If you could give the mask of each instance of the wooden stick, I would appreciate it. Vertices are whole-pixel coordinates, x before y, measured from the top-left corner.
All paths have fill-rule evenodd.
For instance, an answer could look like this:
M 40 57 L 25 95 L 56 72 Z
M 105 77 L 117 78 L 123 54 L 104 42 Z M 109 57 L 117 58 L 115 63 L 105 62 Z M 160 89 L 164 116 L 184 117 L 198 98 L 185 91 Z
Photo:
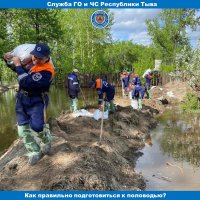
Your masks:
M 80 86 L 80 88 L 81 94 L 83 98 L 84 106 L 86 107 L 87 106 L 86 99 L 82 90 Z

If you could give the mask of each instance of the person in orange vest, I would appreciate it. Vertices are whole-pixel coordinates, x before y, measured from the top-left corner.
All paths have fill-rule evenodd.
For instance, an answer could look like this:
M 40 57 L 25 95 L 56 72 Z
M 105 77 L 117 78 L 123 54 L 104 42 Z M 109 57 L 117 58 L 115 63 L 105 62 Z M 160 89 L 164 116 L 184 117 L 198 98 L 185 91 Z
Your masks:
M 135 86 L 136 85 L 140 85 L 141 87 L 142 84 L 140 80 L 140 78 L 138 74 L 134 72 L 131 71 L 129 74 L 129 98 L 132 99 L 132 92 Z
M 131 83 L 131 84 L 136 85 L 142 85 L 139 75 L 140 74 L 138 74 L 134 72 L 130 72 L 129 75 L 130 78 L 129 79 Z
M 31 51 L 32 58 L 32 62 L 27 65 L 26 67 L 22 66 L 21 61 L 19 57 L 13 57 L 12 59 L 17 75 L 18 75 L 19 89 L 16 96 L 16 112 L 18 127 L 18 134 L 23 140 L 25 147 L 28 151 L 29 163 L 30 165 L 34 165 L 41 159 L 44 154 L 49 155 L 51 147 L 51 143 L 50 132 L 44 131 L 45 125 L 45 113 L 48 103 L 48 93 L 52 80 L 54 76 L 54 68 L 50 60 L 50 50 L 47 44 L 40 43 L 35 46 L 34 51 Z M 10 60 L 10 56 L 7 52 L 4 57 L 5 60 Z
M 99 78 L 95 80 L 97 81 L 93 81 L 89 83 L 90 87 L 95 87 L 96 90 L 98 95 L 98 104 L 99 108 L 101 108 L 103 100 L 105 101 L 105 111 L 107 110 L 113 112 L 115 112 L 115 106 L 113 100 L 114 100 L 115 92 L 115 88 L 105 80 L 100 78 Z M 105 94 L 105 99 L 104 96 L 104 92 Z

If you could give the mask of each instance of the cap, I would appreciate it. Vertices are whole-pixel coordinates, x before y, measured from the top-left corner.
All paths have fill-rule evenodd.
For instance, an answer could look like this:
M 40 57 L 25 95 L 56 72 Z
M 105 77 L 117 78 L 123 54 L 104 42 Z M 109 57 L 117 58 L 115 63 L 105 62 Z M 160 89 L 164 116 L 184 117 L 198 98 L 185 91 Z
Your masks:
M 30 52 L 30 54 L 35 56 L 39 58 L 42 58 L 50 55 L 51 51 L 50 53 L 50 49 L 47 44 L 39 43 L 38 45 L 37 43 L 33 51 Z
M 72 72 L 77 73 L 79 73 L 78 69 L 73 69 Z

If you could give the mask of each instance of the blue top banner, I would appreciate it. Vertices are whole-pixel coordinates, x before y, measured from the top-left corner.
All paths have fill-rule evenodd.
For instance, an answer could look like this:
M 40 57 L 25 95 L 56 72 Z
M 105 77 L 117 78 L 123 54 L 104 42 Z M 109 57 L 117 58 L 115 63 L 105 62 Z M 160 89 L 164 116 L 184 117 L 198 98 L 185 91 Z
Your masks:
M 130 8 L 142 8 L 146 9 L 151 8 L 200 8 L 200 2 L 196 0 L 184 0 L 186 1 L 180 0 L 127 0 L 75 0 L 24 0 L 1 0 L 0 3 L 0 8 L 49 8 L 53 9 L 80 8 L 107 8 L 111 9 Z

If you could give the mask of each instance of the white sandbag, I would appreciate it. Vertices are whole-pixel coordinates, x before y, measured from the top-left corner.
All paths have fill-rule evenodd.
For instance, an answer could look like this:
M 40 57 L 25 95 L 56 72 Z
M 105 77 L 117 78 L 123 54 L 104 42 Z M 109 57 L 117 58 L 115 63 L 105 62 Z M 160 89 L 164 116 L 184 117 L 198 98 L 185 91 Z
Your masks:
M 98 109 L 94 112 L 93 117 L 95 120 L 98 120 L 102 118 L 102 113 L 103 115 L 103 119 L 108 119 L 108 110 L 104 112 L 102 112 Z
M 32 54 L 31 56 L 30 52 L 33 51 L 36 45 L 37 44 L 23 44 L 16 47 L 16 48 L 11 51 L 11 55 L 14 57 L 19 57 L 22 64 L 22 65 L 26 65 L 28 63 L 32 60 Z M 55 68 L 52 60 L 50 56 L 50 62 L 54 68 Z M 11 64 L 12 64 L 12 58 L 11 61 L 8 62 Z
M 175 96 L 172 91 L 170 91 L 166 93 L 167 95 L 167 96 L 171 97 L 175 97 Z
M 134 99 L 131 101 L 131 105 L 133 109 L 138 109 L 138 101 Z
M 152 90 L 158 87 L 156 86 L 152 86 L 151 89 Z
M 33 51 L 36 45 L 37 44 L 23 44 L 18 46 L 11 52 L 11 56 L 12 55 L 15 57 L 19 57 L 21 61 L 22 65 L 25 65 L 31 61 L 31 57 L 32 57 L 30 53 L 32 51 Z
M 143 75 L 142 77 L 145 78 L 146 74 L 147 74 L 152 71 L 151 69 L 147 69 Z
M 93 117 L 93 113 L 90 112 L 84 109 L 82 109 L 77 111 L 73 113 L 72 112 L 72 116 L 75 118 L 81 116 Z
M 73 113 L 72 112 L 72 117 L 76 118 L 77 117 L 83 116 L 95 118 L 93 119 L 98 120 L 102 118 L 102 113 L 103 115 L 103 119 L 108 119 L 108 111 L 105 111 L 104 113 L 99 110 L 100 109 L 98 109 L 94 111 L 96 112 L 92 113 L 84 109 L 82 109 L 77 111 Z

